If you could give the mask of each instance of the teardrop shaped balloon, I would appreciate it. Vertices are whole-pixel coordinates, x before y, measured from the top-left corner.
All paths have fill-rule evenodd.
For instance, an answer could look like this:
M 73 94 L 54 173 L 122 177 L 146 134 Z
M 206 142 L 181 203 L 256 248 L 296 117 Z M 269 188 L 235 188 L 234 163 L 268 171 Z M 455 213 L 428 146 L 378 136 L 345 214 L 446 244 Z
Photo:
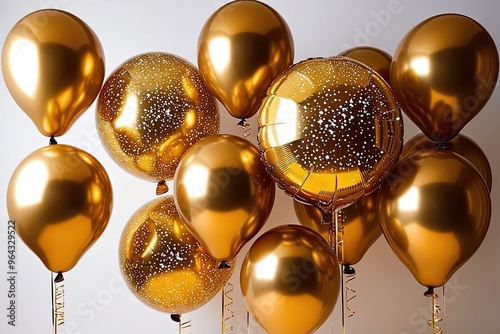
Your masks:
M 331 314 L 337 301 L 340 290 L 340 278 L 339 265 L 334 251 L 322 238 L 319 234 L 309 228 L 299 225 L 281 225 L 264 233 L 253 243 L 243 261 L 240 276 L 240 285 L 246 307 L 255 320 L 270 334 L 295 334 L 312 333 L 320 327 Z
M 382 230 L 392 250 L 420 284 L 427 287 L 438 287 L 444 285 L 459 268 L 470 259 L 482 243 L 489 227 L 491 215 L 491 203 L 490 194 L 486 184 L 476 168 L 464 158 L 448 150 L 430 149 L 415 152 L 399 162 L 384 182 L 379 191 L 378 209 Z
M 494 40 L 485 28 L 469 17 L 457 14 L 442 14 L 427 19 L 410 30 L 400 42 L 394 54 L 391 69 L 391 84 L 404 112 L 420 129 L 430 139 L 437 142 L 449 141 L 454 138 L 470 120 L 480 112 L 489 100 L 495 88 L 499 70 L 499 56 Z
M 267 172 L 262 162 L 257 148 L 247 140 L 236 136 L 226 134 L 205 137 L 192 146 L 182 158 L 175 173 L 174 184 L 175 202 L 180 216 L 188 228 L 207 249 L 214 258 L 225 261 L 234 258 L 245 244 L 259 232 L 267 221 L 273 207 L 275 195 L 275 184 Z
M 360 62 L 344 57 L 308 59 L 292 66 L 275 80 L 269 89 L 259 111 L 259 129 L 258 138 L 263 160 L 280 188 L 300 201 L 315 205 L 323 211 L 330 212 L 348 206 L 363 196 L 377 189 L 397 161 L 403 145 L 403 123 L 401 111 L 390 87 L 379 74 Z
M 178 214 L 172 196 L 163 196 L 150 201 L 138 209 L 127 222 L 120 238 L 119 253 L 120 266 L 123 278 L 131 292 L 144 304 L 159 311 L 174 314 L 184 314 L 199 308 L 211 300 L 225 285 L 231 277 L 234 271 L 235 260 L 228 262 L 229 268 L 218 269 L 219 261 L 210 256 L 206 249 L 187 229 Z
M 492 188 L 492 173 L 490 164 L 486 155 L 479 145 L 475 141 L 463 134 L 459 134 L 448 142 L 439 144 L 439 146 L 440 148 L 454 152 L 465 158 L 474 165 L 484 179 L 490 192 Z M 403 159 L 417 151 L 434 148 L 438 145 L 437 143 L 429 139 L 423 134 L 417 134 L 404 144 L 400 159 Z
M 94 31 L 79 18 L 67 12 L 55 9 L 43 9 L 29 14 L 17 22 L 6 37 L 2 52 L 2 71 L 8 90 L 18 105 L 30 118 L 44 136 L 62 136 L 73 124 L 91 105 L 99 93 L 105 74 L 104 52 L 100 42 Z
M 249 118 L 256 113 L 268 87 L 274 78 L 292 64 L 294 56 L 294 47 L 292 35 L 286 22 L 273 8 L 259 1 L 238 0 L 230 2 L 220 8 L 208 19 L 200 33 L 198 44 L 198 65 L 204 82 L 226 108 L 230 115 L 237 118 Z
M 7 193 L 7 207 L 10 218 L 15 221 L 17 233 L 21 239 L 40 259 L 51 272 L 65 272 L 73 268 L 86 251 L 94 244 L 104 231 L 110 218 L 112 207 L 112 187 L 107 173 L 97 159 L 88 153 L 72 146 L 58 144 L 44 147 L 28 155 L 16 168 L 9 182 Z
M 343 226 L 343 246 L 337 248 L 338 261 L 344 265 L 351 266 L 359 262 L 368 250 L 381 235 L 382 231 L 380 228 L 377 210 L 377 203 L 378 191 L 374 191 L 358 200 L 349 206 L 338 211 L 337 214 L 339 226 Z M 295 213 L 300 224 L 311 228 L 321 234 L 325 241 L 329 242 L 336 235 L 329 230 L 336 228 L 328 224 L 322 224 L 323 212 L 314 206 L 305 204 L 294 200 L 293 203 Z
M 366 65 L 374 70 L 390 85 L 390 68 L 392 61 L 392 56 L 385 51 L 378 48 L 373 47 L 369 46 L 356 46 L 340 53 L 339 56 L 344 56 L 358 61 Z

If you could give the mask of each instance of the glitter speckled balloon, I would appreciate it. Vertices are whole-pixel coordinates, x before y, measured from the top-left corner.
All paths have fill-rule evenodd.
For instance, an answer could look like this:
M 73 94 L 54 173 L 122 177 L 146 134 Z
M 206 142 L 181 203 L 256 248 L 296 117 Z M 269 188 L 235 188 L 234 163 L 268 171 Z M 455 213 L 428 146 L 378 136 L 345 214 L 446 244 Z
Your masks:
M 232 276 L 235 265 L 235 259 L 228 262 L 231 268 L 218 269 L 218 261 L 211 257 L 205 249 L 184 226 L 176 210 L 172 196 L 162 196 L 147 203 L 135 212 L 125 227 L 120 240 L 120 265 L 123 276 L 130 290 L 137 298 L 150 307 L 160 311 L 172 314 L 182 314 L 192 311 L 210 301 L 222 288 Z
M 328 213 L 351 204 L 365 194 L 375 190 L 394 165 L 401 151 L 403 143 L 403 123 L 400 109 L 390 87 L 377 73 L 361 63 L 345 57 L 309 59 L 296 64 L 279 76 L 270 87 L 259 111 L 259 146 L 269 171 L 282 189 L 298 200 L 314 204 Z
M 166 53 L 147 53 L 130 59 L 117 68 L 106 81 L 98 98 L 97 113 L 97 122 L 98 130 L 105 147 L 112 158 L 122 167 L 133 175 L 151 181 L 162 181 L 172 179 L 179 160 L 188 148 L 201 138 L 218 133 L 220 124 L 219 113 L 215 98 L 204 85 L 196 67 L 180 57 Z

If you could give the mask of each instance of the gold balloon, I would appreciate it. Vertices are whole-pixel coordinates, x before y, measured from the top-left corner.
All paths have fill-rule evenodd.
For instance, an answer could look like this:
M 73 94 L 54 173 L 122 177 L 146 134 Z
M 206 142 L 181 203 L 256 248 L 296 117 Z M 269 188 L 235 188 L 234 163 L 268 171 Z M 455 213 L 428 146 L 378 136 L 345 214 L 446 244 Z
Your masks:
M 456 153 L 465 158 L 476 168 L 484 179 L 490 192 L 492 188 L 492 171 L 487 156 L 478 144 L 470 138 L 462 134 L 459 134 L 448 142 L 439 144 L 439 147 Z M 417 151 L 433 148 L 436 148 L 437 143 L 429 139 L 423 134 L 417 134 L 405 143 L 401 155 L 400 159 L 402 159 Z
M 351 266 L 359 262 L 367 251 L 380 236 L 382 232 L 380 228 L 377 212 L 377 201 L 378 191 L 374 191 L 358 200 L 353 204 L 338 211 L 338 225 L 343 227 L 343 246 L 338 248 L 337 254 L 340 263 L 347 266 Z M 329 242 L 334 235 L 330 230 L 335 227 L 328 224 L 322 224 L 322 211 L 311 205 L 304 204 L 294 200 L 293 202 L 294 210 L 300 224 L 311 228 L 321 234 L 325 241 Z
M 395 164 L 403 145 L 403 122 L 401 112 L 389 86 L 377 73 L 363 64 L 345 57 L 309 59 L 296 64 L 277 78 L 271 86 L 259 112 L 259 129 L 258 138 L 264 161 L 280 187 L 300 201 L 316 205 L 324 211 L 330 212 L 348 206 L 364 195 L 375 190 Z
M 399 162 L 379 190 L 378 212 L 383 232 L 391 248 L 420 284 L 429 287 L 438 287 L 444 285 L 450 278 L 475 252 L 481 244 L 489 227 L 491 212 L 491 204 L 489 191 L 483 179 L 476 169 L 464 158 L 448 150 L 431 149 L 418 151 Z
M 363 63 L 374 70 L 390 85 L 390 68 L 392 60 L 392 56 L 386 52 L 380 49 L 374 47 L 366 46 L 359 46 L 346 50 L 339 54 L 339 56 L 345 56 Z
M 274 203 L 275 193 L 275 184 L 266 171 L 256 147 L 245 139 L 231 135 L 217 135 L 204 138 L 191 147 L 181 160 L 177 169 L 174 180 L 175 202 L 177 208 L 187 227 L 205 246 L 210 254 L 218 260 L 228 260 L 234 258 L 243 246 L 258 233 L 268 219 Z
M 156 310 L 173 314 L 180 314 L 187 313 L 200 307 L 212 299 L 230 279 L 234 270 L 234 261 L 230 262 L 230 268 L 218 269 L 218 261 L 210 256 L 206 250 L 185 227 L 176 210 L 172 196 L 163 196 L 148 202 L 135 212 L 128 222 L 123 231 L 120 241 L 119 252 L 121 272 L 130 291 L 143 303 Z
M 183 58 L 167 53 L 147 53 L 132 58 L 118 67 L 106 81 L 98 98 L 97 113 L 98 132 L 107 151 L 117 164 L 134 176 L 151 181 L 163 181 L 172 179 L 179 160 L 191 145 L 205 136 L 217 134 L 219 130 L 219 113 L 215 98 L 204 85 L 197 69 Z
M 212 15 L 205 24 L 200 34 L 198 44 L 198 64 L 203 80 L 209 88 L 222 103 L 233 117 L 240 118 L 248 118 L 254 115 L 258 110 L 260 103 L 273 79 L 292 64 L 294 56 L 294 48 L 292 36 L 288 26 L 282 17 L 273 9 L 267 5 L 258 1 L 246 1 L 240 0 L 230 2 L 223 6 Z
M 16 23 L 5 40 L 2 53 L 2 71 L 8 90 L 18 105 L 30 118 L 44 136 L 62 136 L 72 125 L 91 105 L 99 93 L 105 75 L 104 53 L 100 42 L 93 30 L 77 17 L 69 13 L 54 9 L 44 9 L 29 14 Z
M 437 142 L 442 142 L 452 140 L 470 120 L 481 111 L 493 92 L 498 77 L 499 65 L 498 51 L 491 36 L 480 24 L 468 17 L 456 14 L 442 14 L 430 18 L 422 22 L 409 31 L 399 44 L 393 57 L 391 68 L 391 84 L 404 112 L 422 131 L 430 139 Z
M 246 307 L 256 320 L 269 334 L 297 334 L 312 333 L 322 325 L 332 312 L 336 304 L 340 289 L 340 280 L 339 265 L 334 251 L 322 238 L 318 233 L 306 227 L 298 225 L 284 225 L 273 228 L 261 235 L 252 245 L 243 262 L 240 274 L 240 285 Z
M 7 207 L 10 218 L 16 222 L 16 230 L 21 239 L 40 259 L 51 272 L 66 272 L 73 268 L 86 251 L 94 244 L 104 231 L 111 215 L 113 198 L 111 183 L 104 168 L 92 155 L 75 147 L 64 145 L 49 145 L 30 154 L 18 165 L 9 182 L 7 193 Z

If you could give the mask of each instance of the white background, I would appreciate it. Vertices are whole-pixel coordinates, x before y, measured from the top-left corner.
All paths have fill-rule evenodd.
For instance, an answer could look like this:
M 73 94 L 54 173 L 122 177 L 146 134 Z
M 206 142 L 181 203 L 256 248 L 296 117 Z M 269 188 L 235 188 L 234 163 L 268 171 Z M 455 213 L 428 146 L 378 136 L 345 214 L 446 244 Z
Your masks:
M 96 110 L 94 104 L 58 142 L 76 146 L 89 152 L 99 159 L 110 175 L 115 195 L 113 215 L 104 234 L 73 269 L 66 274 L 66 327 L 60 329 L 58 333 L 119 333 L 123 334 L 152 333 L 177 333 L 177 328 L 168 315 L 152 310 L 137 300 L 124 285 L 118 266 L 118 243 L 122 229 L 135 210 L 155 197 L 155 184 L 135 178 L 116 165 L 105 152 L 97 136 L 94 119 Z M 428 17 L 447 12 L 464 14 L 480 22 L 500 46 L 500 3 L 496 0 L 467 1 L 447 0 L 435 1 L 383 0 L 333 1 L 265 0 L 287 20 L 294 37 L 296 62 L 310 57 L 335 55 L 346 48 L 361 44 L 374 46 L 393 54 L 397 45 L 406 32 Z M 144 52 L 163 51 L 181 56 L 196 65 L 198 36 L 204 23 L 213 12 L 227 2 L 222 0 L 167 1 L 99 0 L 2 0 L 0 7 L 0 40 L 2 44 L 10 28 L 26 14 L 39 9 L 51 7 L 66 10 L 80 17 L 97 33 L 104 47 L 106 58 L 106 79 L 116 67 L 129 58 Z M 497 88 L 488 104 L 461 132 L 478 143 L 488 157 L 493 171 L 493 215 L 489 231 L 479 250 L 452 278 L 446 286 L 445 333 L 469 333 L 492 334 L 500 332 L 500 242 L 499 213 L 498 209 L 500 160 L 498 145 L 500 138 L 500 92 Z M 31 152 L 48 144 L 48 138 L 42 136 L 15 103 L 1 79 L 0 91 L 0 333 L 51 333 L 50 274 L 35 255 L 19 239 L 17 259 L 18 266 L 16 327 L 7 325 L 7 256 L 6 229 L 8 218 L 5 205 L 5 193 L 10 176 L 20 161 Z M 432 333 L 425 323 L 428 318 L 430 301 L 423 294 L 425 288 L 419 285 L 391 251 L 382 236 L 356 266 L 358 275 L 353 286 L 358 292 L 351 305 L 356 309 L 356 315 L 348 320 L 346 334 L 387 334 Z M 187 316 L 192 320 L 191 333 L 221 333 L 221 299 L 219 294 L 213 301 Z M 278 190 L 275 207 L 264 231 L 276 225 L 297 223 L 290 198 Z M 233 278 L 236 289 L 232 295 L 235 301 L 234 333 L 246 333 L 245 310 L 239 287 L 239 270 Z M 334 312 L 318 333 L 341 333 L 340 301 Z M 237 121 L 221 108 L 222 123 L 220 132 L 241 135 L 241 129 L 235 125 Z M 405 140 L 419 132 L 405 116 Z M 251 333 L 265 333 L 251 321 Z M 254 139 L 257 132 L 255 116 L 251 121 Z M 248 246 L 237 257 L 240 265 Z

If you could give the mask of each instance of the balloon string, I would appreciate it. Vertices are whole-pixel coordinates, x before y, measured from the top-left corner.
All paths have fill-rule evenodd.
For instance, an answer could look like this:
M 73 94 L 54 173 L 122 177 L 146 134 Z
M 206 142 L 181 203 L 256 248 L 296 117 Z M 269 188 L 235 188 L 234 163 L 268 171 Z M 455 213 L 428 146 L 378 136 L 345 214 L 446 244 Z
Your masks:
M 181 334 L 186 330 L 190 328 L 191 326 L 191 320 L 183 321 L 182 320 L 182 315 L 180 315 L 178 319 L 178 329 L 179 329 L 178 333 Z
M 54 273 L 51 272 L 51 281 L 52 303 L 52 311 L 53 333 L 57 334 L 59 327 L 64 325 L 64 313 L 65 295 L 64 284 L 61 283 L 65 280 L 62 273 L 58 273 L 54 279 Z
M 222 334 L 227 330 L 233 330 L 233 325 L 228 323 L 234 316 L 234 311 L 230 308 L 233 304 L 233 298 L 231 298 L 230 293 L 235 289 L 232 283 L 228 281 L 223 289 L 222 294 Z
M 356 298 L 356 290 L 352 288 L 349 284 L 354 280 L 356 279 L 356 271 L 350 266 L 345 264 L 343 272 L 343 276 L 345 280 L 345 289 L 346 299 L 345 304 L 346 308 L 349 313 L 348 318 L 354 316 L 356 312 L 354 308 L 349 305 L 350 302 L 355 298 Z
M 243 138 L 245 139 L 251 135 L 251 128 L 249 123 L 243 118 L 237 124 L 237 125 L 242 126 L 243 130 Z
M 424 295 L 431 298 L 432 315 L 430 320 L 428 321 L 428 325 L 430 326 L 432 330 L 432 334 L 443 334 L 443 332 L 442 328 L 439 323 L 443 321 L 443 319 L 441 316 L 441 308 L 438 301 L 438 297 L 437 293 L 434 292 L 433 288 L 429 288 L 429 290 L 424 293 Z
M 247 334 L 250 334 L 250 314 L 248 310 L 246 312 L 246 322 L 247 330 Z

